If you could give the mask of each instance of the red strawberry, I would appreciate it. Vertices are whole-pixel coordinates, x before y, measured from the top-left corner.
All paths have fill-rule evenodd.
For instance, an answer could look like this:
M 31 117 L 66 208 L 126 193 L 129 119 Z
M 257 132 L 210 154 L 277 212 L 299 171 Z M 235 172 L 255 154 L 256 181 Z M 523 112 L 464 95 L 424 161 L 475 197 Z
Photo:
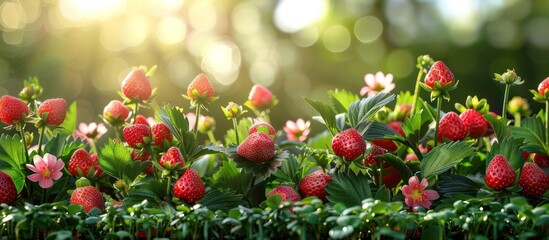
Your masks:
M 299 191 L 304 197 L 315 196 L 325 202 L 327 201 L 326 197 L 328 194 L 325 189 L 328 185 L 328 183 L 333 179 L 329 175 L 319 170 L 310 174 L 303 178 L 299 185 Z
M 100 176 L 103 172 L 99 165 L 98 158 L 98 154 L 95 153 L 90 155 L 93 165 L 94 169 L 95 167 L 96 173 L 95 172 L 94 176 Z
M 149 152 L 147 151 L 139 151 L 135 149 L 133 149 L 132 152 L 132 160 L 137 161 L 142 161 L 149 162 L 149 163 L 143 170 L 144 173 L 150 176 L 153 176 L 154 174 L 154 169 L 151 163 L 151 156 Z
M 68 169 L 71 174 L 75 176 L 87 176 L 93 165 L 94 169 L 98 163 L 93 161 L 92 157 L 89 154 L 85 149 L 77 149 L 72 155 L 70 159 Z M 77 173 L 79 168 L 82 174 Z M 94 174 L 97 175 L 99 174 Z
M 237 150 L 237 154 L 255 163 L 259 164 L 271 159 L 274 155 L 275 147 L 273 139 L 268 135 L 262 132 L 256 132 L 251 134 L 238 146 Z
M 267 194 L 267 197 L 274 196 L 272 195 L 278 194 L 282 196 L 282 201 L 284 202 L 289 201 L 294 202 L 299 201 L 302 199 L 300 197 L 294 189 L 288 186 L 278 186 L 273 189 Z
M 126 120 L 128 117 L 130 112 L 127 106 L 126 106 L 121 102 L 117 100 L 112 100 L 109 104 L 105 106 L 103 113 L 103 117 L 106 119 L 110 119 L 115 120 L 122 122 Z
M 549 88 L 549 77 L 546 78 L 539 84 L 538 89 L 538 93 L 543 96 L 545 95 L 546 90 L 548 90 Z
M 347 161 L 351 161 L 364 154 L 366 149 L 366 145 L 365 141 L 358 131 L 353 128 L 351 128 L 336 134 L 332 140 L 332 148 L 334 152 L 337 156 L 342 157 Z
M 184 173 L 175 184 L 173 192 L 174 196 L 190 204 L 191 204 L 202 198 L 204 196 L 205 190 L 204 184 L 200 176 L 195 169 L 190 168 L 184 172 Z
M 7 125 L 11 125 L 24 119 L 29 113 L 29 109 L 27 105 L 21 99 L 13 97 L 8 95 L 5 95 L 0 98 L 0 120 Z
M 14 202 L 17 198 L 17 191 L 11 176 L 6 173 L 2 171 L 0 171 L 0 204 L 4 203 L 6 204 L 10 204 Z
M 88 213 L 91 209 L 96 208 L 100 209 L 102 212 L 104 209 L 104 203 L 103 196 L 99 190 L 95 187 L 91 186 L 87 186 L 83 187 L 79 187 L 74 190 L 70 199 L 70 204 L 75 204 L 80 205 L 84 207 L 84 212 Z
M 485 180 L 487 186 L 495 190 L 501 190 L 513 186 L 514 182 L 516 178 L 516 174 L 511 166 L 504 156 L 500 155 L 496 155 L 492 160 L 486 169 Z
M 383 182 L 386 187 L 390 189 L 396 187 L 401 180 L 401 178 L 397 170 L 394 166 L 386 166 L 384 162 L 383 175 Z M 369 155 L 364 159 L 363 164 L 365 166 L 372 166 L 379 167 L 380 161 L 374 156 L 382 155 L 388 152 L 386 149 L 373 145 L 373 148 Z M 376 177 L 376 182 L 379 183 L 379 177 Z
M 136 124 L 124 127 L 123 132 L 124 137 L 129 146 L 133 147 L 134 148 L 141 148 L 146 144 L 144 138 L 149 138 L 151 137 L 151 133 L 148 126 L 147 125 L 139 124 Z
M 143 124 L 149 126 L 149 124 L 145 116 L 144 116 L 140 114 L 137 114 L 135 120 L 135 124 Z
M 522 194 L 527 197 L 532 198 L 537 198 L 543 195 L 549 188 L 549 176 L 540 168 L 534 163 L 529 162 L 524 165 L 521 175 L 519 179 L 518 183 L 522 188 Z
M 149 99 L 152 93 L 152 88 L 149 80 L 141 69 L 135 69 L 130 72 L 122 82 L 121 87 L 122 85 L 122 93 L 126 98 L 134 100 L 134 99 L 142 101 Z
M 386 139 L 379 139 L 377 140 L 372 140 L 369 142 L 373 145 L 379 146 L 392 152 L 396 151 L 398 147 L 394 142 L 394 141 Z M 405 134 L 402 128 L 401 122 L 397 121 L 392 121 L 386 124 L 396 132 L 405 138 Z
M 262 111 L 268 109 L 273 103 L 273 95 L 270 90 L 269 90 L 265 87 L 259 84 L 255 84 L 252 88 L 249 94 L 248 100 L 251 105 L 252 106 L 256 109 Z
M 196 100 L 199 98 L 211 98 L 214 96 L 215 92 L 213 86 L 209 80 L 206 74 L 202 73 L 200 73 L 189 85 L 187 90 L 187 94 L 188 96 L 191 100 Z
M 531 152 L 523 151 L 522 154 L 522 159 L 527 160 L 529 159 L 531 154 L 529 153 Z M 539 166 L 540 164 L 536 162 Z M 534 156 L 534 160 L 535 162 L 535 158 Z M 535 154 L 534 155 L 535 157 Z
M 548 157 L 545 155 L 539 153 L 535 153 L 534 156 L 533 161 L 541 168 L 549 168 L 549 157 Z
M 59 98 L 55 98 L 57 99 L 49 99 L 43 102 L 40 106 L 38 110 L 38 113 L 41 117 L 44 113 L 48 113 L 46 120 L 46 124 L 55 126 L 59 126 L 65 119 L 67 108 L 67 104 L 65 100 L 66 99 Z
M 274 128 L 268 123 L 264 122 L 260 122 L 252 125 L 249 129 L 249 135 L 258 131 L 258 129 L 262 132 L 263 132 L 269 135 L 274 138 L 276 136 L 276 132 Z
M 453 73 L 450 70 L 443 62 L 439 61 L 436 61 L 432 66 L 427 74 L 424 83 L 432 89 L 435 89 L 435 82 L 439 82 L 442 88 L 443 88 L 447 85 L 453 85 L 455 80 Z
M 177 168 L 181 170 L 184 166 L 185 162 L 179 148 L 175 147 L 170 147 L 164 155 L 160 158 L 159 163 L 162 166 L 168 169 L 173 169 L 176 164 L 179 164 Z
M 159 147 L 163 146 L 165 141 L 169 142 L 168 143 L 172 142 L 173 138 L 173 136 L 169 128 L 163 123 L 158 123 L 154 125 L 153 125 L 152 129 L 151 129 L 153 137 L 154 142 L 153 140 L 154 145 L 159 146 Z
M 478 138 L 484 136 L 488 128 L 489 123 L 487 121 L 483 116 L 483 115 L 476 111 L 472 109 L 468 109 L 466 110 L 460 114 L 460 118 L 465 126 L 466 126 L 470 133 L 470 137 L 474 138 Z
M 455 141 L 462 140 L 467 136 L 468 132 L 467 128 L 459 117 L 455 112 L 450 112 L 445 114 L 440 121 L 438 141 L 440 142 L 443 138 L 446 138 Z

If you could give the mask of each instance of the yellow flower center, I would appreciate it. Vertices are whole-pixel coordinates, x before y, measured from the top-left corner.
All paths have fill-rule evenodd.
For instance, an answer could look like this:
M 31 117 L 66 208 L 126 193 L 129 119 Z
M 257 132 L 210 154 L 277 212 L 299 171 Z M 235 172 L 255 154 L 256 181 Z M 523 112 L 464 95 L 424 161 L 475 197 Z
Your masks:
M 45 169 L 41 172 L 41 175 L 46 178 L 49 178 L 51 174 L 51 171 L 47 168 Z
M 416 190 L 412 190 L 412 192 L 411 196 L 414 202 L 415 201 L 421 201 L 423 199 L 422 192 L 422 191 L 415 189 Z

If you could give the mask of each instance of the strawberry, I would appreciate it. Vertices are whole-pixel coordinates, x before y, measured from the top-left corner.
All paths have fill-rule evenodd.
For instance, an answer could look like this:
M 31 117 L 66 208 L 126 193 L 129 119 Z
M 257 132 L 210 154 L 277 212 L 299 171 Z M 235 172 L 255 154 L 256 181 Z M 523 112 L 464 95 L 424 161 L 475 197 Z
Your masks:
M 237 154 L 255 163 L 259 164 L 271 159 L 274 156 L 275 148 L 274 140 L 268 135 L 262 132 L 256 132 L 251 134 L 238 146 L 237 150 Z
M 129 146 L 135 148 L 142 148 L 146 143 L 145 138 L 149 138 L 150 140 L 151 134 L 148 125 L 138 124 L 128 126 L 124 127 L 123 132 L 124 137 Z
M 150 176 L 153 176 L 154 174 L 154 169 L 151 163 L 151 156 L 149 152 L 147 151 L 139 151 L 135 149 L 133 149 L 132 152 L 132 160 L 137 161 L 142 161 L 149 162 L 149 163 L 143 170 L 144 173 Z
M 466 126 L 470 133 L 470 137 L 474 138 L 478 138 L 484 136 L 488 128 L 489 123 L 487 121 L 481 114 L 473 109 L 468 109 L 466 110 L 460 114 L 460 118 L 465 126 Z
M 487 122 L 487 127 L 488 125 L 486 133 L 485 132 L 484 136 L 489 136 L 493 134 L 494 132 L 494 130 L 490 123 L 486 120 L 486 117 L 485 119 Z M 497 119 L 498 117 L 498 115 L 494 112 L 488 112 L 487 114 L 491 115 L 492 116 Z
M 386 139 L 378 139 L 376 140 L 372 140 L 369 142 L 373 145 L 379 146 L 392 152 L 396 151 L 398 147 L 394 142 L 394 141 Z M 386 124 L 396 132 L 405 138 L 405 134 L 402 128 L 401 122 L 397 121 L 392 121 Z
M 175 184 L 173 191 L 174 196 L 190 204 L 192 204 L 204 196 L 205 190 L 204 184 L 200 176 L 196 170 L 189 168 L 184 173 Z
M 274 128 L 269 123 L 263 122 L 259 122 L 254 124 L 249 128 L 249 134 L 251 134 L 259 131 L 267 134 L 273 138 L 276 136 L 276 132 Z
M 468 132 L 467 126 L 463 123 L 459 116 L 454 112 L 450 112 L 445 114 L 440 121 L 439 128 L 439 133 L 438 140 L 440 143 L 442 139 L 445 138 L 455 141 L 462 140 L 467 136 Z
M 549 157 L 546 156 L 546 155 L 538 153 L 535 153 L 533 159 L 534 162 L 541 168 L 549 168 Z
M 70 200 L 70 204 L 75 204 L 80 205 L 84 207 L 84 213 L 88 213 L 91 209 L 96 208 L 100 209 L 102 212 L 104 209 L 104 203 L 103 196 L 97 188 L 93 186 L 87 186 L 81 187 L 75 189 L 72 194 Z
M 325 189 L 328 185 L 328 183 L 333 179 L 329 175 L 319 170 L 310 174 L 303 178 L 299 185 L 299 191 L 303 197 L 315 196 L 322 200 L 322 201 L 326 202 L 327 200 L 326 198 L 328 194 Z
M 516 174 L 511 166 L 504 156 L 500 155 L 496 155 L 492 160 L 486 169 L 485 180 L 487 186 L 497 191 L 513 186 L 516 176 Z
M 170 147 L 164 155 L 160 158 L 159 163 L 162 166 L 168 169 L 174 169 L 176 164 L 178 164 L 177 168 L 181 170 L 184 166 L 185 162 L 179 148 L 175 147 Z
M 164 142 L 167 141 L 168 143 L 172 142 L 173 138 L 173 136 L 169 128 L 163 123 L 158 123 L 154 125 L 151 129 L 153 137 L 153 144 L 160 147 L 164 146 Z
M 267 197 L 274 196 L 272 195 L 278 194 L 282 196 L 282 201 L 284 202 L 289 201 L 294 202 L 299 201 L 302 199 L 300 197 L 294 189 L 288 186 L 278 186 L 273 189 L 267 194 Z
M 206 74 L 202 73 L 200 73 L 200 74 L 196 76 L 194 80 L 190 83 L 187 89 L 187 93 L 188 97 L 192 100 L 196 100 L 200 98 L 204 98 L 208 99 L 213 97 L 215 93 L 213 86 L 209 80 Z
M 39 116 L 41 116 L 45 113 L 48 113 L 47 117 L 45 120 L 46 124 L 55 126 L 59 126 L 65 119 L 67 108 L 67 104 L 65 100 L 66 99 L 59 98 L 55 98 L 57 99 L 50 99 L 46 100 L 40 104 L 38 111 Z
M 23 122 L 25 118 L 29 113 L 29 109 L 27 105 L 21 99 L 7 95 L 5 95 L 0 98 L 0 120 L 4 123 L 8 125 L 14 124 L 23 120 Z
M 149 99 L 152 94 L 152 88 L 149 80 L 145 74 L 141 69 L 135 69 L 130 72 L 122 82 L 121 86 L 123 95 L 127 98 L 133 100 L 145 101 L 145 100 Z
M 97 159 L 94 163 L 94 161 L 88 152 L 84 149 L 77 149 L 72 155 L 69 161 L 68 169 L 71 174 L 75 176 L 87 176 L 92 166 L 97 170 L 99 169 L 98 166 Z M 78 169 L 80 169 L 81 174 L 79 174 Z M 95 173 L 94 175 L 98 175 L 100 174 Z
M 333 151 L 337 156 L 342 157 L 347 161 L 351 161 L 364 154 L 366 149 L 366 145 L 365 141 L 358 131 L 353 128 L 351 128 L 336 134 L 332 140 L 332 147 Z
M 425 78 L 424 83 L 432 89 L 436 89 L 435 84 L 435 82 L 439 82 L 442 88 L 445 88 L 446 85 L 452 86 L 454 83 L 455 79 L 453 74 L 450 70 L 443 62 L 439 61 L 436 61 L 431 67 Z
M 538 93 L 543 96 L 545 95 L 545 93 L 549 88 L 549 77 L 546 78 L 539 84 L 538 89 Z
M 103 113 L 103 117 L 110 122 L 119 122 L 117 123 L 123 122 L 128 118 L 130 111 L 128 107 L 126 106 L 121 102 L 117 100 L 112 100 L 109 104 L 105 106 Z
M 394 166 L 386 166 L 384 162 L 383 175 L 383 182 L 387 188 L 391 189 L 396 187 L 401 180 L 401 178 L 397 170 Z M 363 164 L 365 166 L 372 166 L 379 167 L 380 161 L 374 156 L 383 155 L 389 151 L 378 146 L 373 145 L 373 148 L 369 155 L 364 159 Z M 376 177 L 376 182 L 379 183 L 379 177 Z
M 540 168 L 534 163 L 529 162 L 525 164 L 522 170 L 518 183 L 522 188 L 522 194 L 527 197 L 532 198 L 537 198 L 543 195 L 549 188 L 549 176 Z
M 10 204 L 14 202 L 17 198 L 17 191 L 11 176 L 6 173 L 2 171 L 0 171 L 0 204 L 4 203 L 6 204 Z
M 100 168 L 98 160 L 98 154 L 95 153 L 90 155 L 92 162 L 94 169 L 95 167 L 96 173 L 95 172 L 94 176 L 100 176 L 103 172 L 104 171 Z
M 529 153 L 531 152 L 523 151 L 522 150 L 522 155 L 521 157 L 522 159 L 527 160 L 529 159 L 531 154 Z M 540 164 L 536 162 L 539 166 Z M 534 162 L 535 160 L 535 159 L 534 157 Z M 533 155 L 535 156 L 535 154 Z
M 256 109 L 260 111 L 266 110 L 267 109 L 272 106 L 273 102 L 273 95 L 270 90 L 269 90 L 265 87 L 259 84 L 255 84 L 252 88 L 249 94 L 249 95 L 248 99 L 251 106 Z
M 149 126 L 149 124 L 145 116 L 144 116 L 140 114 L 137 114 L 135 120 L 135 124 L 143 124 Z

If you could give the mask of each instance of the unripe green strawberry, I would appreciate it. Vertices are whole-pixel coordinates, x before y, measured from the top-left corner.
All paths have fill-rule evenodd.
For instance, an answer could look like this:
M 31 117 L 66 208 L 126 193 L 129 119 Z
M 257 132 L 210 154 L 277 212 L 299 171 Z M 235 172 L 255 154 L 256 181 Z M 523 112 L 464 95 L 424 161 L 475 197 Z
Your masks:
M 495 190 L 501 190 L 513 186 L 516 176 L 516 174 L 511 166 L 504 156 L 500 155 L 496 155 L 492 160 L 486 169 L 485 180 L 487 186 Z
M 315 196 L 322 200 L 322 201 L 326 202 L 327 200 L 326 198 L 328 194 L 325 189 L 328 185 L 328 183 L 333 179 L 329 175 L 319 170 L 310 174 L 303 178 L 299 185 L 299 191 L 303 197 Z
M 38 110 L 38 113 L 41 117 L 44 113 L 48 113 L 47 117 L 45 120 L 46 124 L 55 126 L 59 126 L 65 120 L 67 108 L 67 104 L 65 100 L 66 99 L 59 98 L 55 98 L 57 99 L 49 99 L 41 103 L 40 106 Z
M 476 111 L 472 109 L 468 109 L 466 110 L 460 114 L 460 119 L 461 119 L 463 123 L 469 131 L 471 139 L 472 138 L 478 138 L 484 136 L 488 128 L 489 123 L 486 120 L 483 116 L 483 115 Z
M 176 183 L 175 183 L 173 192 L 174 196 L 190 204 L 192 204 L 204 196 L 205 190 L 204 184 L 198 173 L 194 169 L 190 168 L 184 172 L 184 173 Z
M 459 116 L 454 112 L 449 112 L 444 115 L 440 121 L 438 141 L 440 142 L 444 137 L 453 141 L 463 140 L 467 136 L 468 132 L 467 126 L 465 126 Z
M 11 176 L 6 173 L 2 171 L 0 171 L 0 204 L 4 203 L 6 204 L 10 204 L 14 202 L 17 198 L 17 191 Z
M 267 194 L 267 197 L 274 196 L 272 195 L 278 194 L 282 196 L 282 201 L 284 202 L 289 201 L 294 202 L 299 201 L 302 199 L 300 197 L 294 189 L 288 186 L 278 186 L 273 189 Z
M 145 144 L 146 146 L 145 138 L 149 138 L 150 140 L 151 134 L 148 125 L 138 124 L 128 126 L 124 127 L 123 132 L 124 137 L 129 146 L 135 148 L 142 148 Z
M 251 134 L 238 146 L 237 150 L 237 154 L 255 163 L 259 164 L 269 160 L 273 158 L 275 150 L 275 145 L 273 139 L 268 135 L 262 132 L 256 132 Z
M 100 209 L 102 212 L 104 209 L 104 200 L 102 195 L 100 191 L 96 187 L 92 186 L 86 186 L 84 187 L 79 187 L 74 190 L 71 196 L 70 200 L 70 204 L 75 204 L 80 205 L 84 207 L 84 213 L 88 213 L 91 209 L 96 208 Z
M 149 80 L 146 76 L 141 69 L 135 69 L 130 72 L 122 82 L 121 86 L 123 95 L 127 98 L 133 100 L 145 101 L 145 100 L 149 99 L 152 94 L 152 88 Z
M 534 163 L 529 162 L 524 165 L 519 179 L 518 183 L 522 188 L 522 194 L 527 197 L 532 198 L 538 198 L 542 196 L 549 188 L 549 176 L 540 168 Z
M 366 149 L 366 145 L 365 141 L 362 136 L 356 129 L 351 128 L 336 134 L 332 140 L 332 148 L 334 152 L 337 156 L 342 157 L 348 161 L 352 161 L 359 157 L 359 156 L 363 155 Z
M 7 95 L 5 95 L 0 98 L 0 120 L 7 125 L 11 125 L 15 123 L 23 120 L 29 113 L 29 109 L 27 105 L 21 99 Z
M 425 78 L 425 84 L 431 88 L 432 89 L 436 89 L 435 82 L 439 82 L 442 88 L 445 88 L 446 85 L 452 86 L 454 83 L 455 79 L 453 74 L 450 70 L 443 62 L 439 61 L 436 61 L 431 67 Z

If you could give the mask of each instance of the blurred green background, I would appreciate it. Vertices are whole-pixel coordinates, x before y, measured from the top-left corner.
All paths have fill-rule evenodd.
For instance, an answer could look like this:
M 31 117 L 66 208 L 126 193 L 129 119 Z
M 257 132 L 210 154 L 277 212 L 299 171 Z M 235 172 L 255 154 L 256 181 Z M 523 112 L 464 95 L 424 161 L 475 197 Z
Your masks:
M 546 0 L 525 1 L 519 0 L 419 0 L 415 1 L 399 0 L 376 1 L 366 0 L 164 0 L 1 0 L 0 5 L 0 94 L 17 95 L 27 77 L 37 76 L 46 88 L 42 99 L 60 97 L 77 102 L 79 107 L 78 121 L 100 121 L 98 117 L 109 100 L 121 98 L 117 95 L 122 80 L 134 65 L 159 66 L 151 81 L 160 91 L 155 101 L 181 106 L 188 110 L 188 105 L 181 97 L 190 81 L 200 72 L 207 73 L 221 98 L 213 103 L 208 114 L 216 117 L 218 128 L 230 128 L 230 122 L 225 120 L 219 107 L 231 102 L 244 103 L 253 84 L 258 83 L 265 85 L 280 99 L 280 103 L 271 113 L 273 125 L 280 129 L 286 121 L 300 117 L 310 120 L 314 112 L 301 97 L 328 100 L 326 90 L 342 88 L 358 93 L 364 85 L 364 74 L 380 71 L 394 74 L 396 91 L 412 90 L 417 74 L 415 63 L 417 55 L 429 54 L 436 60 L 444 61 L 460 81 L 459 89 L 452 93 L 452 101 L 464 102 L 467 95 L 476 95 L 489 99 L 491 110 L 500 113 L 503 86 L 493 80 L 493 73 L 501 73 L 513 68 L 527 83 L 511 90 L 511 96 L 518 95 L 531 99 L 528 89 L 536 88 L 538 83 L 549 75 L 549 5 Z M 444 103 L 444 111 L 454 110 L 453 104 Z M 313 133 L 324 129 L 319 125 L 313 124 Z M 535 110 L 542 106 L 529 100 Z

